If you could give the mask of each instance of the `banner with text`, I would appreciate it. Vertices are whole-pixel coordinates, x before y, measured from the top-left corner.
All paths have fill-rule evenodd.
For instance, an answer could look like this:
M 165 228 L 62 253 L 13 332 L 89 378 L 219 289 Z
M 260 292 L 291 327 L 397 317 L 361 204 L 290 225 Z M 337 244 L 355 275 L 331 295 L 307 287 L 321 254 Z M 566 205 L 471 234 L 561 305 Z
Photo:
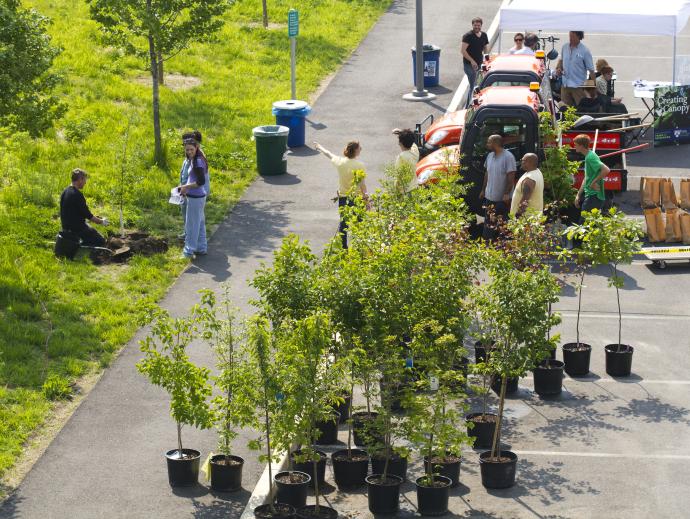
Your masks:
M 654 146 L 690 143 L 690 85 L 659 87 L 655 89 L 654 104 Z

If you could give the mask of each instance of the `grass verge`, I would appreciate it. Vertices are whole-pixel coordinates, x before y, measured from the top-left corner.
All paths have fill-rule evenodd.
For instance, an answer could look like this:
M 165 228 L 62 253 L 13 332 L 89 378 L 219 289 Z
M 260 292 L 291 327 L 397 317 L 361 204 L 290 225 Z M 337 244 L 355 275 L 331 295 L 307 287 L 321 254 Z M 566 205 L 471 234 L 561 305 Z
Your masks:
M 211 166 L 212 194 L 206 209 L 209 223 L 218 223 L 255 176 L 251 127 L 272 122 L 271 102 L 290 97 L 289 66 L 289 43 L 284 26 L 275 24 L 265 31 L 261 26 L 261 2 L 238 0 L 228 11 L 226 23 L 215 44 L 195 45 L 166 64 L 166 72 L 188 77 L 161 89 L 163 130 L 169 169 L 151 166 L 150 92 L 143 63 L 101 43 L 97 26 L 89 19 L 86 1 L 55 2 L 48 0 L 31 0 L 25 3 L 54 19 L 50 31 L 54 41 L 65 49 L 54 66 L 65 79 L 60 91 L 69 111 L 46 136 L 35 140 L 0 129 L 2 145 L 0 188 L 0 271 L 0 478 L 15 464 L 31 435 L 36 435 L 56 404 L 50 400 L 68 396 L 74 383 L 105 368 L 134 333 L 144 304 L 159 300 L 186 265 L 175 245 L 168 253 L 149 258 L 135 257 L 129 264 L 94 267 L 85 256 L 73 261 L 59 261 L 52 255 L 51 242 L 59 229 L 58 198 L 74 166 L 86 169 L 91 176 L 84 192 L 93 211 L 117 223 L 119 202 L 122 197 L 127 226 L 171 238 L 180 230 L 178 209 L 167 204 L 167 192 L 177 181 L 181 151 L 178 144 L 182 130 L 196 128 L 204 133 L 204 146 Z M 350 54 L 391 0 L 276 0 L 268 3 L 271 22 L 285 22 L 289 7 L 300 9 L 300 35 L 298 41 L 298 97 L 306 98 Z M 133 189 L 121 191 L 123 171 Z

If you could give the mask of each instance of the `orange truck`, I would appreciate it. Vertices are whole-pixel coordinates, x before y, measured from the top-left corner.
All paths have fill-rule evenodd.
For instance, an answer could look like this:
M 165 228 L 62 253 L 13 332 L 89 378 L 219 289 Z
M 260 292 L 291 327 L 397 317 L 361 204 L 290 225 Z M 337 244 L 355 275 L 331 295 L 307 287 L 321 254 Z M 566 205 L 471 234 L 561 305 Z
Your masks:
M 539 112 L 549 111 L 555 119 L 556 108 L 551 94 L 549 80 L 545 74 L 540 85 L 533 83 L 529 86 L 489 86 L 476 93 L 469 109 L 456 112 L 456 117 L 462 117 L 458 143 L 438 148 L 419 161 L 415 172 L 421 185 L 446 171 L 449 163 L 459 165 L 463 180 L 469 187 L 466 200 L 471 210 L 477 214 L 481 212 L 480 192 L 484 174 L 484 164 L 487 154 L 486 143 L 489 136 L 495 134 L 503 136 L 504 146 L 518 161 L 525 153 L 536 153 L 542 157 L 545 143 L 540 142 L 539 127 Z M 618 154 L 607 161 L 612 173 L 605 179 L 605 187 L 610 192 L 627 190 L 627 172 L 625 168 L 625 154 Z M 623 147 L 622 133 L 600 130 L 597 139 L 597 150 L 614 150 Z M 563 135 L 563 143 L 571 144 L 575 135 L 582 133 L 594 134 L 595 128 L 584 126 Z M 582 177 L 573 180 L 578 187 Z M 596 120 L 589 125 L 596 125 Z
M 487 58 L 478 73 L 474 95 L 476 95 L 483 89 L 490 86 L 528 86 L 535 82 L 542 84 L 547 71 L 545 60 L 541 57 L 526 55 L 496 55 Z M 432 115 L 415 126 L 421 153 L 425 155 L 432 152 L 441 147 L 459 143 L 464 123 L 466 110 L 459 110 L 446 114 L 434 123 Z M 422 125 L 430 119 L 431 123 L 427 130 L 422 134 Z

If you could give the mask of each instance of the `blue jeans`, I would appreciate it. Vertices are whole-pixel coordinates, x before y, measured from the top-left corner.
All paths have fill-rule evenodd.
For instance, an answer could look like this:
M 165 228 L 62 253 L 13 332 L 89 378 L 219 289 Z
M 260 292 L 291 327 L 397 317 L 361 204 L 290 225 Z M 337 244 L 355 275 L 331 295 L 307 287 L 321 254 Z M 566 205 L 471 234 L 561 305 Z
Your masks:
M 203 254 L 207 252 L 207 244 L 205 222 L 205 208 L 206 198 L 193 198 L 188 196 L 186 200 L 185 237 L 185 245 L 183 251 L 184 254 L 190 256 L 197 252 Z
M 475 85 L 476 77 L 477 73 L 474 69 L 472 65 L 463 61 L 463 65 L 464 71 L 468 79 L 469 84 L 468 87 L 468 92 L 467 99 L 465 107 L 469 106 L 473 96 L 473 89 Z
M 182 229 L 184 233 L 186 226 L 186 212 L 187 208 L 186 197 L 183 197 L 183 201 L 180 205 L 180 209 L 182 218 L 182 224 L 183 222 Z

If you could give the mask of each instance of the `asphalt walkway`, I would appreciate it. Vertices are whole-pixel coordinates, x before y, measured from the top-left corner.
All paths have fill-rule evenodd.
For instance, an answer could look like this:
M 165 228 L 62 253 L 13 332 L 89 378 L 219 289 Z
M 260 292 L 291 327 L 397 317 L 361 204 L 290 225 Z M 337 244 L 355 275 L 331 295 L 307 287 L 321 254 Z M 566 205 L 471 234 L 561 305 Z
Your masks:
M 191 490 L 172 490 L 168 485 L 163 453 L 176 445 L 175 425 L 169 417 L 167 396 L 144 379 L 134 368 L 140 357 L 138 342 L 146 333 L 143 329 L 133 338 L 26 477 L 19 489 L 0 507 L 0 518 L 46 519 L 188 517 L 238 517 L 264 467 L 245 448 L 247 433 L 236 441 L 236 453 L 245 457 L 244 490 L 230 495 L 212 494 L 205 485 Z M 368 186 L 376 187 L 384 167 L 399 151 L 391 128 L 410 127 L 430 113 L 443 113 L 460 81 L 459 42 L 473 16 L 482 15 L 489 24 L 500 0 L 426 0 L 425 5 L 426 41 L 441 46 L 441 86 L 433 89 L 439 98 L 429 103 L 408 103 L 400 97 L 413 89 L 410 48 L 414 43 L 414 0 L 397 0 L 384 15 L 314 104 L 307 132 L 308 143 L 314 140 L 338 153 L 349 139 L 359 139 L 363 148 L 361 159 L 368 165 Z M 270 261 L 273 251 L 287 233 L 297 233 L 320 251 L 337 229 L 337 209 L 331 201 L 336 189 L 336 175 L 329 162 L 309 148 L 302 148 L 289 157 L 289 175 L 257 180 L 212 237 L 209 255 L 196 261 L 173 286 L 161 305 L 177 315 L 186 312 L 198 298 L 197 291 L 205 287 L 219 290 L 221 283 L 229 283 L 235 303 L 247 313 L 252 293 L 246 284 L 262 261 Z M 216 446 L 214 432 L 185 429 L 182 436 L 186 445 L 201 450 L 204 456 Z M 193 347 L 193 360 L 212 366 L 212 357 L 207 345 L 198 344 Z M 266 122 L 271 123 L 270 107 L 266 107 Z

